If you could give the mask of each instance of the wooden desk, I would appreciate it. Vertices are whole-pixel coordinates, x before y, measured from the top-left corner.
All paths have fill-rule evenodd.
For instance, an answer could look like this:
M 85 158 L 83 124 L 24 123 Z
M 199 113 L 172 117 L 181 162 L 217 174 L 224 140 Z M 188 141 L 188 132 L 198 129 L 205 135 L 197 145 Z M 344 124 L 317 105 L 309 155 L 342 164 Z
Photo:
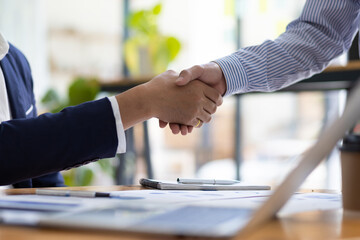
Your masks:
M 279 240 L 296 239 L 300 240 L 343 239 L 351 240 L 360 239 L 360 219 L 352 219 L 344 218 L 341 209 L 328 211 L 315 211 L 300 213 L 279 219 L 275 219 L 261 226 L 258 230 L 251 233 L 243 238 L 239 236 L 233 239 L 259 240 L 262 239 Z M 87 240 L 100 239 L 104 240 L 121 239 L 127 240 L 148 239 L 178 239 L 177 237 L 167 236 L 160 236 L 140 234 L 132 234 L 117 232 L 74 230 L 45 229 L 14 226 L 0 225 L 0 239 L 9 240 L 29 239 L 30 240 L 49 240 L 53 239 L 66 240 Z M 122 190 L 138 190 L 143 188 L 139 186 L 113 186 L 109 187 L 81 187 L 63 188 L 65 189 L 88 190 L 99 191 Z M 0 194 L 33 194 L 35 189 L 12 189 L 10 190 L 1 190 Z

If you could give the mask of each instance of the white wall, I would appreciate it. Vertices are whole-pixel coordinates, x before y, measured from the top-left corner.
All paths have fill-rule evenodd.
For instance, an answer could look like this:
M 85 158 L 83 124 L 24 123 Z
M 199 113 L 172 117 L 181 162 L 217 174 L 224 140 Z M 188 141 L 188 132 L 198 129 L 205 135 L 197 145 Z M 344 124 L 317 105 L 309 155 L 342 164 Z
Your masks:
M 47 55 L 46 26 L 44 4 L 45 0 L 0 0 L 0 30 L 8 41 L 12 43 L 21 50 L 29 60 L 32 70 L 34 81 L 35 95 L 36 93 L 37 99 L 45 92 L 49 85 L 49 76 L 47 60 Z

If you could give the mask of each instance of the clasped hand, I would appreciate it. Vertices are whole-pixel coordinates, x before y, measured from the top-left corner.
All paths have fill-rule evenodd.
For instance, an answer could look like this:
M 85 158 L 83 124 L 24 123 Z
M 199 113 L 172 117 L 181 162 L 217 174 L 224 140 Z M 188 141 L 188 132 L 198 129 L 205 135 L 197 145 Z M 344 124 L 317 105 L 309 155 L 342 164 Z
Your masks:
M 138 86 L 116 96 L 120 111 L 122 123 L 125 130 L 136 124 L 154 117 L 160 119 L 160 127 L 165 127 L 169 123 L 172 131 L 175 135 L 180 132 L 185 135 L 193 130 L 193 127 L 200 127 L 204 123 L 211 121 L 211 115 L 215 113 L 218 106 L 222 105 L 222 97 L 218 90 L 211 84 L 204 83 L 205 81 L 199 78 L 201 81 L 187 77 L 187 83 L 182 80 L 179 84 L 175 81 L 179 78 L 179 75 L 173 71 L 169 70 L 155 77 L 147 83 Z
M 203 107 L 202 111 L 200 110 L 202 117 L 193 118 L 190 125 L 188 124 L 181 124 L 180 122 L 168 121 L 160 117 L 159 124 L 161 128 L 165 128 L 169 122 L 170 128 L 174 134 L 178 134 L 180 131 L 182 135 L 185 135 L 192 132 L 194 126 L 201 127 L 203 122 L 209 122 L 211 119 L 211 115 L 216 112 L 216 107 L 222 105 L 222 98 L 221 96 L 225 94 L 226 90 L 226 82 L 222 70 L 215 62 L 211 62 L 206 64 L 200 65 L 196 65 L 188 69 L 183 70 L 180 75 L 176 77 L 175 84 L 182 88 L 192 88 L 194 92 L 203 88 L 203 94 L 198 95 L 197 101 L 203 96 L 203 104 L 199 100 L 197 107 Z M 193 108 L 195 103 L 197 103 L 193 101 Z M 171 74 L 175 74 L 173 71 Z M 204 83 L 206 84 L 204 87 Z
M 215 113 L 218 106 L 222 105 L 222 98 L 217 90 L 200 81 L 193 81 L 183 86 L 179 86 L 174 83 L 178 76 L 174 71 L 168 71 L 159 75 L 146 84 L 145 85 L 154 95 L 152 102 L 154 117 L 157 117 L 160 121 L 160 127 L 165 127 L 167 123 L 171 123 L 171 126 L 179 126 L 177 131 L 172 129 L 175 134 L 180 132 L 184 135 L 192 131 L 193 127 L 200 127 L 204 123 L 211 121 L 211 115 Z

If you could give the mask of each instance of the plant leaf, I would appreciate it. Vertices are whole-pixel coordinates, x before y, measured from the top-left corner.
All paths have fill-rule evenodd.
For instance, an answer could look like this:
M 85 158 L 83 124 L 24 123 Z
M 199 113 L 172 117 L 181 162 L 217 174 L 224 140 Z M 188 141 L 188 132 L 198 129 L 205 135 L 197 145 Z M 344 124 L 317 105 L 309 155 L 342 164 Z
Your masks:
M 169 48 L 169 55 L 170 61 L 174 60 L 178 54 L 181 48 L 181 44 L 179 40 L 178 40 L 174 37 L 169 37 L 166 39 L 166 43 L 168 50 Z
M 69 105 L 71 106 L 80 104 L 87 101 L 93 101 L 100 90 L 100 88 L 98 82 L 96 79 L 87 80 L 81 77 L 79 77 L 74 80 L 74 82 L 70 85 L 68 94 L 69 100 Z
M 162 9 L 162 5 L 160 3 L 156 5 L 155 5 L 152 12 L 154 13 L 152 14 L 159 15 Z
M 89 186 L 91 183 L 93 179 L 94 174 L 92 170 L 89 168 L 84 166 L 76 169 L 77 173 L 77 184 L 80 186 Z

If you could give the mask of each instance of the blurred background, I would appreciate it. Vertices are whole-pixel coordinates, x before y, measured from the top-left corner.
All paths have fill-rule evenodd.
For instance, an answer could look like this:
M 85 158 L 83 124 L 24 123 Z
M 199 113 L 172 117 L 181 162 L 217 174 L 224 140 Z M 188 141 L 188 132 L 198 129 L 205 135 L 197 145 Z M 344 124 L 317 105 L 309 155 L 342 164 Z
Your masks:
M 145 81 L 167 69 L 178 71 L 196 64 L 205 63 L 230 54 L 240 47 L 258 44 L 267 39 L 273 39 L 283 32 L 288 23 L 300 15 L 305 0 L 127 0 L 0 0 L 0 31 L 9 41 L 22 50 L 29 60 L 32 69 L 39 112 L 57 111 L 66 106 L 97 98 L 116 94 L 103 86 L 121 83 L 134 86 L 140 81 Z M 299 155 L 314 142 L 325 125 L 342 110 L 346 95 L 344 91 L 326 92 L 303 92 L 255 93 L 242 95 L 241 99 L 234 96 L 225 97 L 224 103 L 213 117 L 212 122 L 186 136 L 173 135 L 169 129 L 159 129 L 157 119 L 152 119 L 145 125 L 139 124 L 128 134 L 131 140 L 128 156 L 119 156 L 63 173 L 68 185 L 104 185 L 137 183 L 139 178 L 149 176 L 149 163 L 152 178 L 174 181 L 178 177 L 186 177 L 240 179 L 251 183 L 276 185 L 296 163 Z M 303 187 L 316 188 L 340 189 L 341 184 L 338 152 L 334 150 L 330 158 L 323 162 L 307 180 Z M 346 64 L 346 55 L 337 60 L 334 64 Z M 237 153 L 241 163 L 237 165 L 234 159 Z M 236 142 L 236 130 L 240 138 Z M 240 118 L 235 118 L 238 111 Z

